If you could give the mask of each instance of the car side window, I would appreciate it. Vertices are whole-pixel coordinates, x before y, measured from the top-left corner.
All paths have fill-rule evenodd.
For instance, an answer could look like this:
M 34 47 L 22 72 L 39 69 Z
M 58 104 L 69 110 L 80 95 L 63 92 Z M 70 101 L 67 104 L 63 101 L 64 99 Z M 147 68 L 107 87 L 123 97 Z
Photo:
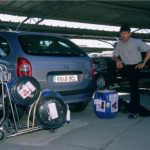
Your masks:
M 0 36 L 0 57 L 5 57 L 9 55 L 10 53 L 10 47 L 8 43 L 4 37 Z

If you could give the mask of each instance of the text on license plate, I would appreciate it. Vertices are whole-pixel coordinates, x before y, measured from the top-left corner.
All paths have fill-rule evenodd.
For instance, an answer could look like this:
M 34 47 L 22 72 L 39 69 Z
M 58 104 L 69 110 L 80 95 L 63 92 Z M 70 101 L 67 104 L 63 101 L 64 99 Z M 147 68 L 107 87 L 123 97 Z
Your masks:
M 56 82 L 77 82 L 78 80 L 78 76 L 76 75 L 65 75 L 61 76 L 53 76 L 53 81 Z

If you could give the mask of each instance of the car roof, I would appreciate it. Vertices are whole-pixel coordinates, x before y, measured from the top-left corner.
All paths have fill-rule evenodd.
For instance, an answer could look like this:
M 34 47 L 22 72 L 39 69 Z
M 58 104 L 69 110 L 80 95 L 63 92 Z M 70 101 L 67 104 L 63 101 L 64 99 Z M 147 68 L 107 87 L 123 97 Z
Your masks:
M 23 35 L 44 35 L 54 37 L 62 38 L 66 40 L 70 40 L 68 38 L 55 34 L 48 33 L 38 32 L 24 32 L 10 31 L 0 31 L 0 33 L 10 34 Z

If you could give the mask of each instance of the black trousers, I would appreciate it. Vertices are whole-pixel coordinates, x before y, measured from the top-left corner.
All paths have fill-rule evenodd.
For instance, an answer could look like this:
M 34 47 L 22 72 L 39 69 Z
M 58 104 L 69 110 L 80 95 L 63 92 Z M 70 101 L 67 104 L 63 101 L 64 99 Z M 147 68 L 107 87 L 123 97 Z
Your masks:
M 139 69 L 135 69 L 135 68 L 137 64 L 135 65 L 125 65 L 119 70 L 123 73 L 126 74 L 129 80 L 130 88 L 131 97 L 130 108 L 130 112 L 133 113 L 139 113 L 140 97 L 138 85 L 139 85 L 140 74 L 140 70 Z M 107 62 L 108 76 L 108 80 L 109 84 L 114 84 L 112 83 L 116 82 L 116 65 L 115 61 L 111 60 L 110 60 L 108 61 Z

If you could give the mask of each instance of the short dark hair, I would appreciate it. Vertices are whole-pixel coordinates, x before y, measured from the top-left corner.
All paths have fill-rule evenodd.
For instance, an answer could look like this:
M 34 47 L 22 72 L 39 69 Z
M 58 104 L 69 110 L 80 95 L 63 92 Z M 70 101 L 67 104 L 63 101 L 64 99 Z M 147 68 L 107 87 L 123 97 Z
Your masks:
M 120 33 L 123 31 L 128 31 L 130 34 L 131 31 L 130 26 L 127 24 L 123 24 L 120 29 Z

